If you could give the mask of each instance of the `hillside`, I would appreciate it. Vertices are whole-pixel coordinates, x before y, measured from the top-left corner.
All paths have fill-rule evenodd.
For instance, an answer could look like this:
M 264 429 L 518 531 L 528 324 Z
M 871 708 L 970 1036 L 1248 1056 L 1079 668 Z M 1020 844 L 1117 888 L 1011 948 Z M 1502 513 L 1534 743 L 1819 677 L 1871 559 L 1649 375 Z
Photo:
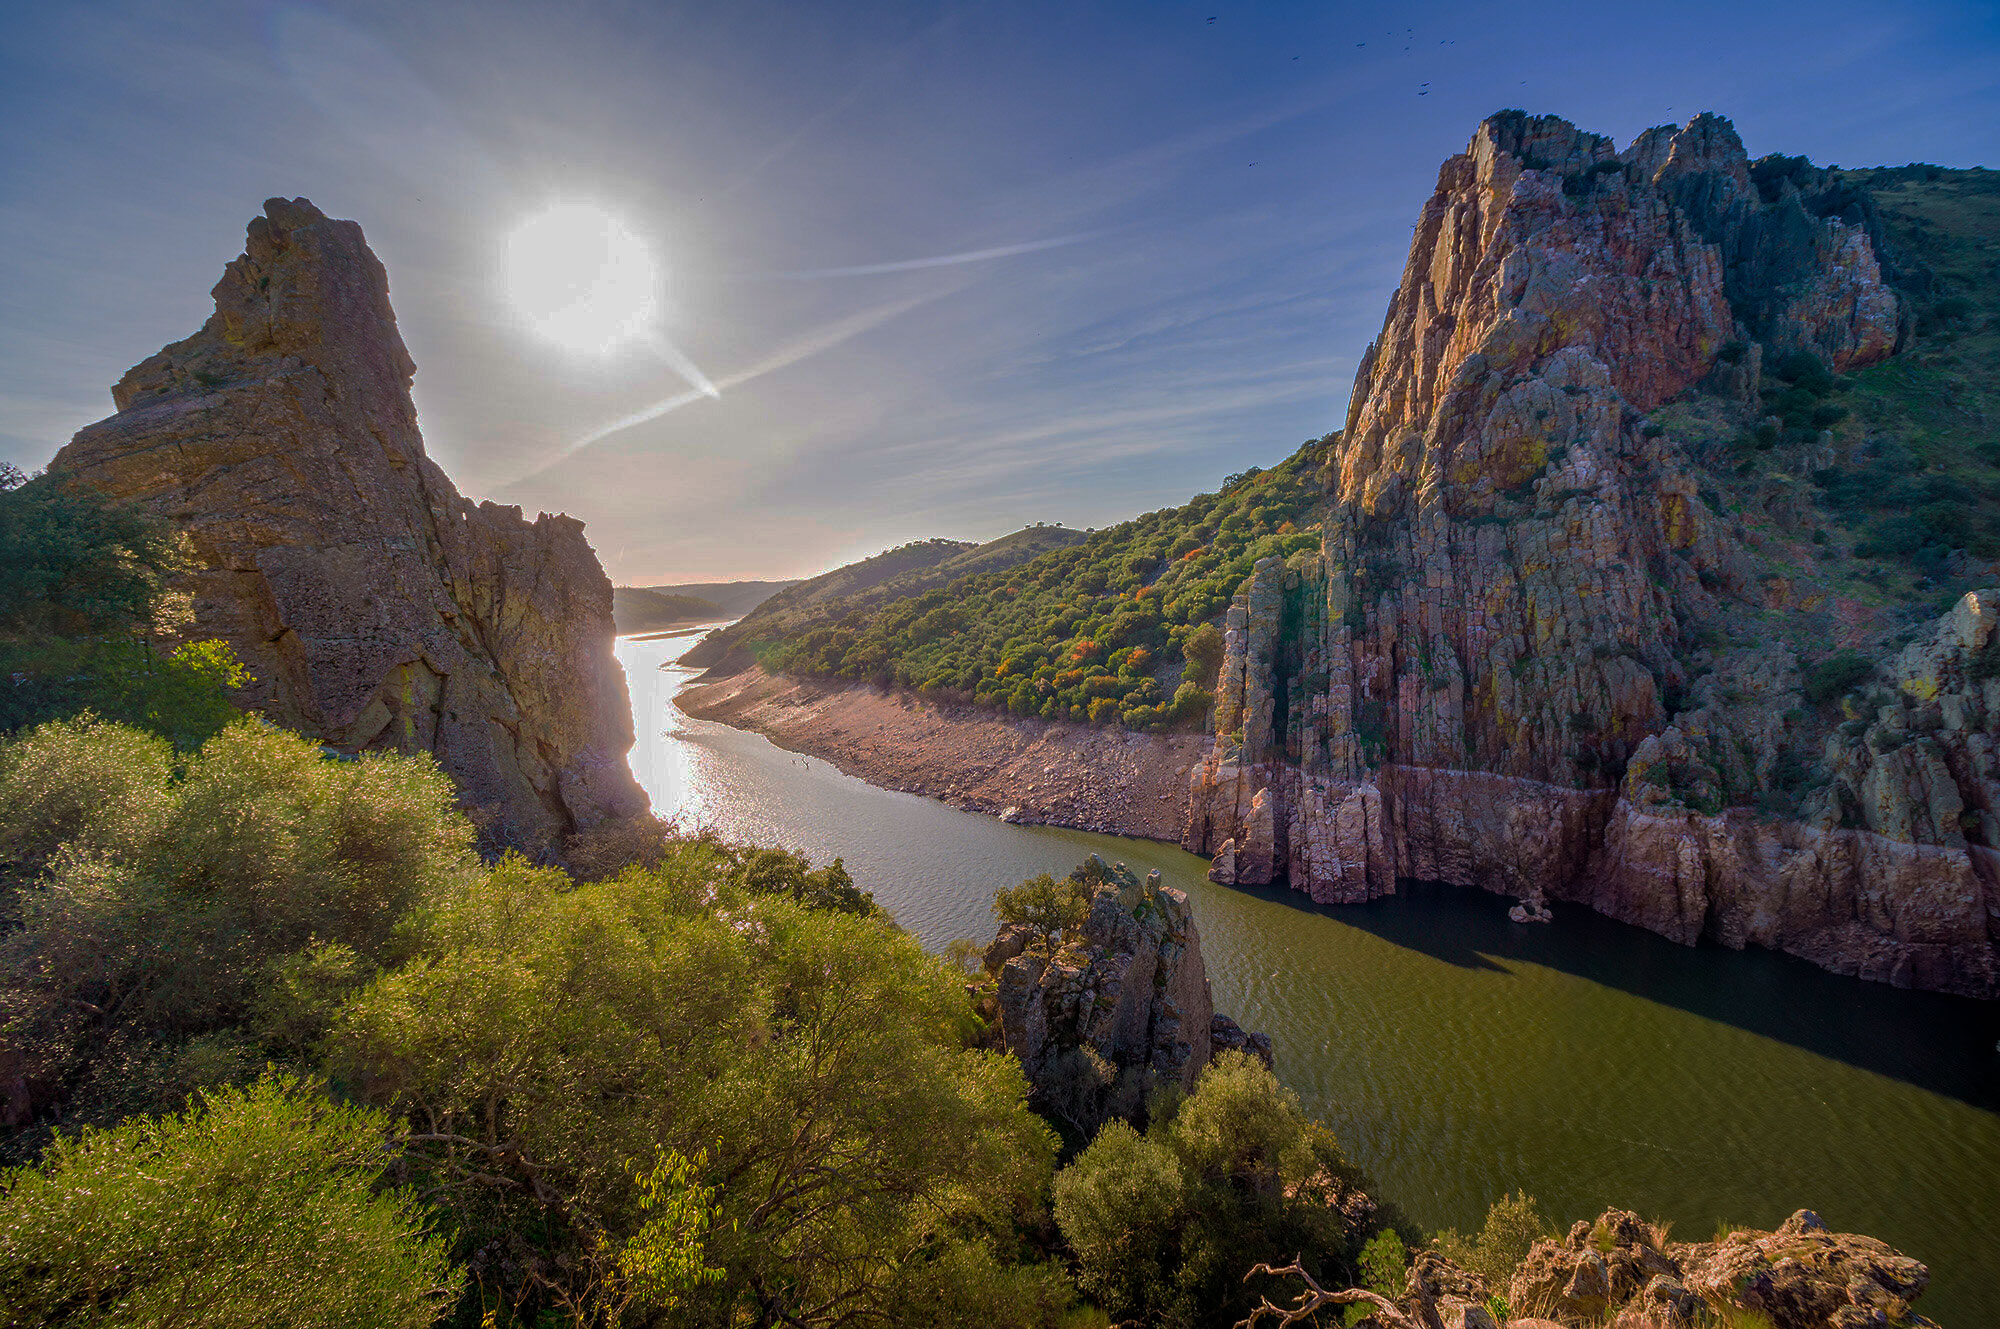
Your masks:
M 747 614 L 773 595 L 797 585 L 799 581 L 794 580 L 716 582 L 661 585 L 633 588 L 664 596 L 680 596 L 706 601 L 716 606 L 720 618 L 735 619 Z
M 714 601 L 691 595 L 665 593 L 648 588 L 613 587 L 613 612 L 617 633 L 624 634 L 651 632 L 688 623 L 715 621 L 725 616 L 720 606 Z
M 1008 568 L 1084 539 L 1084 534 L 1058 526 L 1035 525 L 983 544 L 942 539 L 912 542 L 793 585 L 767 599 L 737 623 L 703 641 L 683 659 L 694 666 L 726 669 L 742 668 L 759 659 L 771 644 L 809 634 L 881 605 L 915 596 L 966 575 Z
M 1317 548 L 1313 513 L 1318 500 L 1317 472 L 1329 442 L 1318 439 L 1268 471 L 1255 468 L 1227 479 L 1218 491 L 1092 534 L 1087 539 L 1008 569 L 976 572 L 839 621 L 829 618 L 766 643 L 759 654 L 764 664 L 781 672 L 874 681 L 1045 719 L 1115 721 L 1137 730 L 1201 723 L 1221 643 L 1213 639 L 1204 677 L 1184 679 L 1184 648 L 1195 629 L 1222 612 L 1234 590 L 1259 558 Z

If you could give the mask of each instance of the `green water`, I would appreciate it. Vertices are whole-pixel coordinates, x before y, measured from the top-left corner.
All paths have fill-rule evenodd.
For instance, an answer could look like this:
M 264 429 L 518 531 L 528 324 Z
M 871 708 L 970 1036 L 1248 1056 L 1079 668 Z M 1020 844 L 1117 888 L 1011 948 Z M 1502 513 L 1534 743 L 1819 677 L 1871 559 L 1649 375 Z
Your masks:
M 693 637 L 622 642 L 640 736 L 632 764 L 660 812 L 740 838 L 787 845 L 820 860 L 842 855 L 860 883 L 928 945 L 992 933 L 991 892 L 1040 871 L 1066 871 L 1090 851 L 1161 873 L 1193 898 L 1217 1008 L 1274 1038 L 1279 1075 L 1330 1125 L 1384 1193 L 1425 1226 L 1475 1227 L 1492 1197 L 1525 1188 L 1563 1225 L 1616 1204 L 1671 1222 L 1679 1235 L 1704 1239 L 1721 1223 L 1773 1226 L 1797 1207 L 1815 1208 L 1834 1228 L 1872 1233 L 1932 1265 L 1934 1285 L 1920 1307 L 1950 1329 L 2000 1324 L 2000 1006 L 1863 984 L 1772 953 L 1685 948 L 1562 904 L 1551 927 L 1510 924 L 1505 898 L 1422 884 L 1366 906 L 1318 907 L 1285 890 L 1246 890 L 1209 884 L 1204 861 L 1162 844 L 1003 822 L 865 784 L 742 730 L 686 719 L 671 702 L 686 674 L 671 664 Z

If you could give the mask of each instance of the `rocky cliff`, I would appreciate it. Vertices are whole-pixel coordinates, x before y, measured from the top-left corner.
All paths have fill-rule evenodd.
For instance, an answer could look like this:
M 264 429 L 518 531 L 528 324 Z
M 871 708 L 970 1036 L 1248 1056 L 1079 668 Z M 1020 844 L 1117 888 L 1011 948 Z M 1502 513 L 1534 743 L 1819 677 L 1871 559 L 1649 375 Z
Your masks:
M 623 759 L 634 738 L 623 676 L 612 655 L 612 589 L 575 519 L 465 500 L 425 453 L 410 392 L 414 365 L 397 330 L 384 271 L 354 222 L 329 219 L 304 199 L 269 201 L 213 292 L 216 311 L 199 332 L 135 366 L 112 390 L 118 413 L 79 432 L 49 469 L 158 514 L 189 535 L 195 560 L 184 586 L 192 594 L 196 635 L 228 639 L 255 676 L 246 704 L 343 752 L 384 749 L 435 754 L 492 842 L 537 850 L 574 831 L 644 810 L 645 800 Z
M 1069 880 L 1088 893 L 1087 914 L 1079 927 L 1051 937 L 1021 923 L 1003 927 L 983 956 L 992 991 L 983 994 L 988 1014 L 996 1020 L 1001 1045 L 1023 1062 L 1037 1107 L 1087 1136 L 1109 1117 L 1140 1118 L 1150 1091 L 1167 1084 L 1189 1092 L 1214 1055 L 1228 1049 L 1247 1050 L 1270 1064 L 1273 1050 L 1266 1035 L 1244 1032 L 1228 1016 L 1215 1013 L 1191 906 L 1183 892 L 1162 886 L 1157 871 L 1142 881 L 1126 867 L 1092 855 Z
M 1991 648 L 1997 592 L 1976 591 L 1925 624 L 1900 622 L 1840 581 L 1841 535 L 1829 537 L 1810 482 L 1847 461 L 1821 394 L 1909 344 L 1914 324 L 1870 197 L 1792 158 L 1752 164 L 1728 121 L 1712 116 L 1646 132 L 1625 149 L 1558 119 L 1511 112 L 1490 119 L 1441 171 L 1380 335 L 1362 360 L 1346 426 L 1328 462 L 1325 537 L 1318 553 L 1261 562 L 1229 611 L 1211 754 L 1194 772 L 1185 842 L 1227 883 L 1284 880 L 1322 902 L 1367 900 L 1406 876 L 1579 901 L 1686 942 L 1760 943 L 1873 979 L 1987 996 L 2000 993 L 2000 785 L 1993 752 L 2000 702 Z M 1833 645 L 1859 647 L 1844 687 L 1824 696 Z

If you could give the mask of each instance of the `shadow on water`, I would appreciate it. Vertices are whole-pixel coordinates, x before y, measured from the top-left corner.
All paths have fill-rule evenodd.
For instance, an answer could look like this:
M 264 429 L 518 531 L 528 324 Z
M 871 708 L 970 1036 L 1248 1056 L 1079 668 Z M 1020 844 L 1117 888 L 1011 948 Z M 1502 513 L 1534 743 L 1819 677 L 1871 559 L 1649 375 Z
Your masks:
M 1802 959 L 1759 948 L 1737 951 L 1707 942 L 1691 948 L 1599 914 L 1582 905 L 1551 901 L 1555 923 L 1523 926 L 1506 917 L 1512 899 L 1473 888 L 1399 880 L 1396 895 L 1361 904 L 1322 906 L 1283 886 L 1230 888 L 1293 909 L 1326 917 L 1447 964 L 1473 970 L 1502 971 L 1516 962 L 1548 968 L 1769 1038 L 1990 1111 L 2000 1111 L 2000 1004 L 1937 993 L 1902 990 L 1829 972 Z M 1913 1027 L 1927 1031 L 1923 1038 L 1909 1037 Z

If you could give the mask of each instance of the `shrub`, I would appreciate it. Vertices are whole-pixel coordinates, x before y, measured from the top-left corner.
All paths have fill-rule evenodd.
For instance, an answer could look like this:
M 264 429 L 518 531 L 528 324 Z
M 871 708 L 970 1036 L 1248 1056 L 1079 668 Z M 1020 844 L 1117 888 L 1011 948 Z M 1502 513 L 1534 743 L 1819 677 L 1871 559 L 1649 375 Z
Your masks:
M 1044 873 L 996 893 L 994 911 L 1003 923 L 1019 924 L 1035 928 L 1051 944 L 1059 942 L 1064 933 L 1080 928 L 1087 917 L 1093 893 L 1092 885 L 1078 874 L 1059 880 L 1048 873 Z
M 1252 1307 L 1263 1287 L 1243 1281 L 1243 1272 L 1277 1252 L 1304 1252 L 1307 1270 L 1322 1281 L 1353 1276 L 1359 1244 L 1373 1229 L 1365 1202 L 1358 1203 L 1359 1180 L 1324 1127 L 1305 1117 L 1295 1094 L 1281 1086 L 1261 1061 L 1228 1051 L 1204 1070 L 1192 1095 L 1170 1116 L 1158 1111 L 1144 1135 L 1115 1120 L 1055 1179 L 1054 1204 L 1058 1227 L 1076 1255 L 1081 1283 L 1114 1317 L 1167 1326 L 1230 1323 Z
M 409 1169 L 451 1215 L 461 1252 L 508 1251 L 473 1267 L 485 1304 L 521 1321 L 602 1319 L 632 1302 L 620 1257 L 652 1221 L 641 1182 L 664 1151 L 707 1161 L 682 1177 L 686 1185 L 713 1189 L 698 1264 L 724 1271 L 716 1283 L 678 1289 L 683 1323 L 733 1322 L 735 1312 L 801 1325 L 891 1318 L 907 1298 L 969 1289 L 933 1265 L 956 1240 L 991 1247 L 1048 1182 L 1054 1140 L 1024 1106 L 1028 1087 L 1014 1058 L 963 1046 L 974 1024 L 962 979 L 879 916 L 811 908 L 730 882 L 731 859 L 720 847 L 692 841 L 654 866 L 586 885 L 512 859 L 412 921 L 413 957 L 353 997 L 335 1025 L 329 1059 L 344 1081 L 410 1124 Z M 980 1297 L 1037 1292 L 1032 1280 L 971 1282 Z
M 396 926 L 408 909 L 460 887 L 475 869 L 470 828 L 455 810 L 451 784 L 428 759 L 371 754 L 352 761 L 328 760 L 314 743 L 245 718 L 212 739 L 176 770 L 163 744 L 126 727 L 85 720 L 43 726 L 0 751 L 0 850 L 38 877 L 18 889 L 20 928 L 0 945 L 0 1003 L 43 1109 L 69 1099 L 71 1112 L 91 1121 L 170 1106 L 189 1088 L 216 1080 L 189 1070 L 249 1070 L 259 1061 L 254 1016 L 275 964 L 315 944 L 339 943 L 359 957 L 361 971 L 391 959 Z M 296 1046 L 303 1034 L 290 1022 L 277 1043 Z
M 1218 675 L 1225 653 L 1225 641 L 1222 631 L 1213 623 L 1202 623 L 1187 635 L 1181 646 L 1186 662 L 1185 679 L 1204 686 L 1212 683 Z
M 1816 705 L 1825 705 L 1845 695 L 1873 673 L 1874 664 L 1854 649 L 1842 649 L 1814 666 L 1807 673 L 1803 687 L 1806 697 Z
M 1439 1233 L 1433 1244 L 1440 1253 L 1461 1267 L 1485 1277 L 1490 1290 L 1504 1297 L 1514 1274 L 1536 1241 L 1555 1235 L 1533 1196 L 1509 1193 L 1491 1205 L 1479 1233 L 1469 1240 L 1450 1230 Z
M 393 1156 L 381 1147 L 388 1120 L 366 1109 L 332 1104 L 310 1084 L 282 1077 L 266 1077 L 247 1089 L 215 1091 L 181 1114 L 58 1138 L 36 1165 L 0 1175 L 0 1321 L 36 1325 L 199 1324 L 217 1329 L 288 1326 L 429 1326 L 456 1298 L 463 1275 L 451 1269 L 416 1200 L 407 1191 L 378 1189 Z

